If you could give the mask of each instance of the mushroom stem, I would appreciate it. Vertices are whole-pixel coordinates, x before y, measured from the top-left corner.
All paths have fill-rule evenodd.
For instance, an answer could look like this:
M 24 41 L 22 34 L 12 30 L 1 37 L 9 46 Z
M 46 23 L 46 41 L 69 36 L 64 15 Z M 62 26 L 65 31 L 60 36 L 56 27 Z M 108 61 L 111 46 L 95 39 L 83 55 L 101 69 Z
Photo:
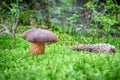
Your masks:
M 43 54 L 45 49 L 45 43 L 32 43 L 32 45 L 30 47 L 29 52 L 33 54 Z

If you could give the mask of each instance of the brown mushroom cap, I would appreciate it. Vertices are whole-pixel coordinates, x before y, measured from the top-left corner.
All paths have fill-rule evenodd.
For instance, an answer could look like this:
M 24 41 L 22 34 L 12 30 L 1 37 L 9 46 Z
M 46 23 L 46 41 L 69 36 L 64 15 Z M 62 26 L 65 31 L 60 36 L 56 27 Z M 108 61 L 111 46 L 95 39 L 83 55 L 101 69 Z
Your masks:
M 58 41 L 58 37 L 52 32 L 51 31 L 38 28 L 34 29 L 33 29 L 25 31 L 22 36 L 23 38 L 24 39 L 30 42 L 35 43 L 40 43 L 51 42 L 49 43 L 53 42 L 57 42 Z

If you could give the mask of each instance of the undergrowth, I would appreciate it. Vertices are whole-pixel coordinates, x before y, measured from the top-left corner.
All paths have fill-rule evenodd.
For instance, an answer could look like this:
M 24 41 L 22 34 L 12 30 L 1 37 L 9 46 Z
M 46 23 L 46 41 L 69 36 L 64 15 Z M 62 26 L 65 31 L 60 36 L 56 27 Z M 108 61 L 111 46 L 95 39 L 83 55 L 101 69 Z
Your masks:
M 107 37 L 88 37 L 80 35 L 78 36 L 72 36 L 65 33 L 55 32 L 58 36 L 59 37 L 59 41 L 57 43 L 51 44 L 46 44 L 46 46 L 45 53 L 41 55 L 33 55 L 28 52 L 30 44 L 30 43 L 22 39 L 22 35 L 19 33 L 20 34 L 16 34 L 15 41 L 15 45 L 13 49 L 11 49 L 11 36 L 6 35 L 4 36 L 0 36 L 0 80 L 116 80 L 120 79 L 120 71 L 119 73 L 120 67 L 120 56 L 119 52 L 120 43 L 119 38 Z M 80 52 L 71 50 L 70 47 L 73 45 L 75 45 L 83 43 L 100 43 L 102 42 L 111 44 L 115 46 L 117 50 L 116 54 L 98 54 L 87 52 L 82 51 Z

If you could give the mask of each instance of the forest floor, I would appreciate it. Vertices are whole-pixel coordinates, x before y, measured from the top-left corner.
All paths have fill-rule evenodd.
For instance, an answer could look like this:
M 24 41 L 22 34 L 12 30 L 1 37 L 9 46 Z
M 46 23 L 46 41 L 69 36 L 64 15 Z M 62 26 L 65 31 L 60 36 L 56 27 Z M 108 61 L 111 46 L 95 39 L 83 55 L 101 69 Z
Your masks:
M 59 36 L 59 40 L 57 43 L 51 44 L 46 44 L 46 46 L 45 53 L 40 55 L 33 55 L 28 52 L 29 50 L 30 43 L 22 39 L 22 35 L 20 34 L 16 34 L 14 47 L 12 50 L 10 46 L 11 44 L 11 37 L 6 35 L 4 36 L 0 36 L 0 80 L 116 80 L 120 79 L 120 49 L 119 51 L 120 44 L 120 40 L 119 38 L 107 37 L 101 37 L 97 38 L 93 37 L 77 36 L 72 36 L 65 33 L 54 32 Z M 84 43 L 102 43 L 102 42 L 111 44 L 115 46 L 117 50 L 116 54 L 97 54 L 83 51 L 79 52 L 80 51 L 74 51 L 69 48 L 73 45 Z

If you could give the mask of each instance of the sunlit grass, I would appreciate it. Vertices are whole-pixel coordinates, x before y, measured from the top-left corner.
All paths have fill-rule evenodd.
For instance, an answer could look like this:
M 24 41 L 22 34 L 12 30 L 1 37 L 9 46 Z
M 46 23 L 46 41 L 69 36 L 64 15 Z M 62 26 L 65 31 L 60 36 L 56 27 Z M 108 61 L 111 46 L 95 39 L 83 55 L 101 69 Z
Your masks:
M 115 38 L 109 37 L 95 38 L 91 37 L 79 36 L 71 36 L 67 34 L 63 33 L 55 32 L 59 37 L 59 41 L 57 43 L 51 44 L 46 44 L 46 46 L 45 53 L 41 55 L 35 55 L 29 54 L 28 50 L 29 50 L 30 43 L 22 39 L 21 34 L 17 34 L 15 38 L 15 44 L 13 49 L 11 49 L 11 37 L 9 36 L 1 36 L 0 39 L 0 80 L 116 80 L 120 79 L 120 58 L 119 49 L 120 43 L 119 38 L 113 39 Z M 88 52 L 84 52 L 82 51 L 80 52 L 71 50 L 70 47 L 73 45 L 83 43 L 101 43 L 99 42 L 104 42 L 115 45 L 115 46 L 117 49 L 117 53 L 113 55 L 100 54 L 96 54 Z

